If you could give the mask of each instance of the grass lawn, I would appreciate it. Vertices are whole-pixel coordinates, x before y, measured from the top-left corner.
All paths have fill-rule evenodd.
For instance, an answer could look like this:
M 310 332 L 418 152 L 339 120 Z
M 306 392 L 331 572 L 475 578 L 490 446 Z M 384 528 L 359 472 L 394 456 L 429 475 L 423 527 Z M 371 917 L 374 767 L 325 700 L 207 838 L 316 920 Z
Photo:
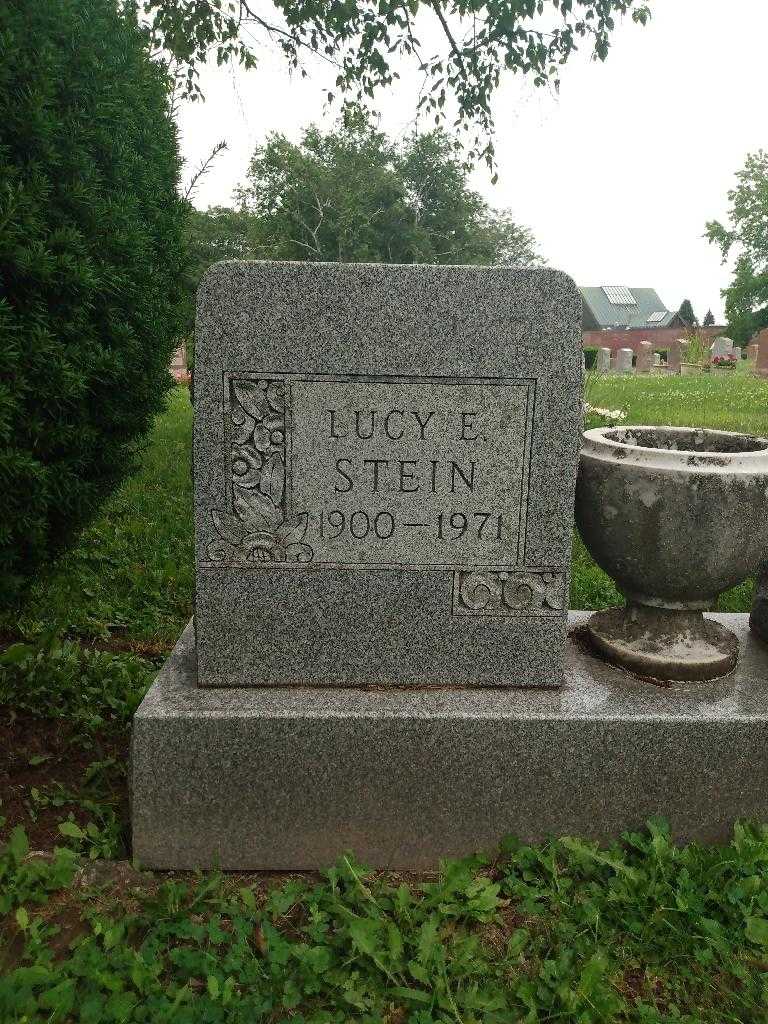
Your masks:
M 147 686 L 192 611 L 191 412 L 186 388 L 175 389 L 147 447 L 140 473 L 121 488 L 72 550 L 35 587 L 24 607 L 0 615 L 0 831 L 8 843 L 0 852 L 0 1024 L 121 1021 L 234 1022 L 461 1022 L 764 1022 L 768 1019 L 768 829 L 737 827 L 732 845 L 719 848 L 675 847 L 659 823 L 606 851 L 569 839 L 528 849 L 510 841 L 486 857 L 446 866 L 432 878 L 372 875 L 346 857 L 321 877 L 156 877 L 138 874 L 129 864 L 125 767 L 130 719 Z M 700 425 L 768 435 L 768 384 L 739 370 L 730 378 L 588 377 L 589 404 L 626 412 L 625 422 Z M 621 597 L 576 539 L 571 607 L 594 608 L 618 603 Z M 721 609 L 748 610 L 753 585 L 747 583 L 721 598 Z

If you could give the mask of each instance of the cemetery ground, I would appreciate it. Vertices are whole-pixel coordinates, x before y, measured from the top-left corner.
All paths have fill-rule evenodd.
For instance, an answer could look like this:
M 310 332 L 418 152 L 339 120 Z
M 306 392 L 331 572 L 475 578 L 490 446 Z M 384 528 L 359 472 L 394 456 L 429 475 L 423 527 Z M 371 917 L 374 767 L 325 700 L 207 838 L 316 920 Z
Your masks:
M 186 388 L 174 390 L 135 475 L 118 492 L 72 550 L 40 581 L 21 612 L 0 618 L 0 832 L 6 844 L 0 853 L 0 1021 L 26 1021 L 403 1021 L 764 1021 L 768 1002 L 768 828 L 740 825 L 727 848 L 676 847 L 659 822 L 602 850 L 568 838 L 531 848 L 507 840 L 500 849 L 420 877 L 368 873 L 349 855 L 321 875 L 148 875 L 130 867 L 127 828 L 126 757 L 131 716 L 191 613 L 192 553 L 189 451 L 191 412 Z M 591 377 L 586 384 L 590 406 L 623 412 L 622 423 L 696 425 L 768 435 L 768 383 L 740 369 L 730 377 Z M 595 609 L 620 602 L 619 594 L 576 541 L 570 606 Z M 747 583 L 721 597 L 721 610 L 748 611 L 753 584 Z M 588 426 L 607 422 L 593 413 Z

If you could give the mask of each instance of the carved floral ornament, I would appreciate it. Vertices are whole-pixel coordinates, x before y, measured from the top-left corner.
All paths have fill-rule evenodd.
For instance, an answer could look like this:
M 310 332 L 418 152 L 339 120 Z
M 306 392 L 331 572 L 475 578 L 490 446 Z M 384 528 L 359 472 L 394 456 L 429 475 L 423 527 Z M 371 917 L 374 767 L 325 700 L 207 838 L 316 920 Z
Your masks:
M 229 418 L 231 426 L 230 478 L 233 510 L 214 510 L 211 515 L 219 538 L 208 545 L 208 556 L 214 561 L 232 561 L 250 564 L 257 562 L 310 562 L 314 551 L 304 540 L 308 523 L 308 513 L 303 513 L 293 522 L 286 521 L 285 386 L 280 380 L 231 380 Z
M 565 578 L 563 572 L 527 570 L 517 572 L 470 570 L 457 573 L 454 610 L 464 614 L 521 615 L 558 615 L 564 607 Z

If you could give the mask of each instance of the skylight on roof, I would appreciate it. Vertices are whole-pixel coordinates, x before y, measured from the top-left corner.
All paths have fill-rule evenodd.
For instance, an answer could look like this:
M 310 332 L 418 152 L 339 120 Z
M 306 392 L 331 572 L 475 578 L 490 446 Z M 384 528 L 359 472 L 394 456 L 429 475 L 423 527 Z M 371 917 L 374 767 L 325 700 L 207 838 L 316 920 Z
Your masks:
M 624 286 L 603 286 L 603 291 L 611 304 L 619 306 L 636 306 L 637 302 L 629 288 Z
M 659 323 L 663 321 L 667 315 L 667 311 L 657 311 L 648 316 L 647 323 Z

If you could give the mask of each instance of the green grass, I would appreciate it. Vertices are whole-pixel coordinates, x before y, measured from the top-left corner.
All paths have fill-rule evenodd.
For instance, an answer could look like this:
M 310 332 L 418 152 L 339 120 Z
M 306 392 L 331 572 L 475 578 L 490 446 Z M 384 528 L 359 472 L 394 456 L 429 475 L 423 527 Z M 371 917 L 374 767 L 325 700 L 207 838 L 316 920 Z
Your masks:
M 319 877 L 293 877 L 278 885 L 218 875 L 160 881 L 134 874 L 126 886 L 74 887 L 76 860 L 65 850 L 49 862 L 28 858 L 25 834 L 17 829 L 0 857 L 0 913 L 7 915 L 0 936 L 0 1019 L 6 1024 L 145 1022 L 151 1024 L 250 1024 L 291 1020 L 295 1024 L 515 1024 L 633 1022 L 640 1024 L 764 1024 L 768 1005 L 768 829 L 737 826 L 732 844 L 722 847 L 675 846 L 662 823 L 651 823 L 648 832 L 628 834 L 607 850 L 571 837 L 532 848 L 506 840 L 497 855 L 444 864 L 431 881 L 373 874 L 346 856 Z
M 172 646 L 192 612 L 193 557 L 191 465 L 191 408 L 187 388 L 179 387 L 172 392 L 166 412 L 159 417 L 143 458 L 140 472 L 125 483 L 80 538 L 75 548 L 66 554 L 36 586 L 22 608 L 5 612 L 0 619 L 0 628 L 27 636 L 52 627 L 70 636 L 112 637 L 161 646 Z
M 593 406 L 623 410 L 627 415 L 626 424 L 699 426 L 768 436 L 768 379 L 759 378 L 748 371 L 747 365 L 744 361 L 741 368 L 727 377 L 713 377 L 706 373 L 697 377 L 665 376 L 633 376 L 588 374 L 585 389 L 586 400 Z

